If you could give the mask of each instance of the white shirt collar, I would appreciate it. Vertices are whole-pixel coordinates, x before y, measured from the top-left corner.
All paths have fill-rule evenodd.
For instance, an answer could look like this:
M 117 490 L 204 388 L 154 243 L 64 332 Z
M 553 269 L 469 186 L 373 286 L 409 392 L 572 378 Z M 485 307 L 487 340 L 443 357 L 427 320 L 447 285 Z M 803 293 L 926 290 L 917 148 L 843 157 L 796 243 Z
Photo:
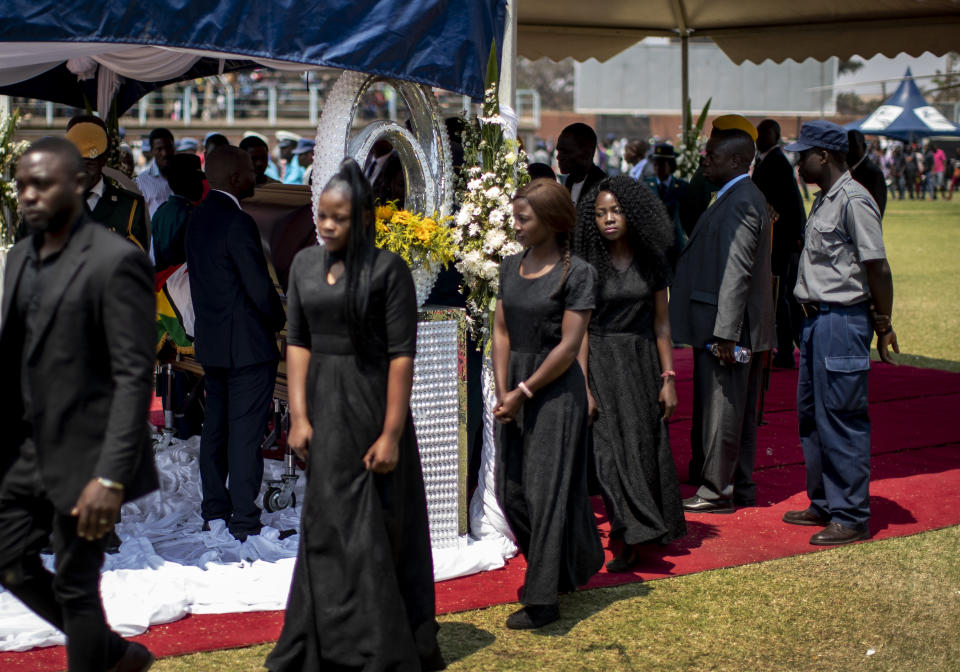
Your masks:
M 228 192 L 222 190 L 216 189 L 210 189 L 214 192 L 220 193 L 228 197 L 236 204 L 238 209 L 242 209 L 239 200 L 232 194 Z
M 88 192 L 88 196 L 95 194 L 99 198 L 103 196 L 105 189 L 105 181 L 102 175 L 99 180 Z
M 758 153 L 755 165 L 759 165 L 773 150 L 777 148 L 777 145 L 774 145 L 767 150 L 761 153 Z

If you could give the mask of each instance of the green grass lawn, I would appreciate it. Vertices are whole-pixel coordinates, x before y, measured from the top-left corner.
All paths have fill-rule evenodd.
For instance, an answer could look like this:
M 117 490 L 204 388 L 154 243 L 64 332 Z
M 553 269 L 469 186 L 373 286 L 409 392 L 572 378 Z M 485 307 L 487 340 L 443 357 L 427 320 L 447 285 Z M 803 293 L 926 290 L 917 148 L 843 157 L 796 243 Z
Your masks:
M 960 528 L 952 528 L 734 568 L 617 587 L 578 592 L 561 599 L 562 620 L 533 634 L 505 630 L 502 622 L 518 605 L 504 605 L 441 617 L 441 646 L 452 670 L 662 670 L 769 671 L 816 670 L 960 670 Z M 960 371 L 960 267 L 960 199 L 952 201 L 890 201 L 884 223 L 884 237 L 896 287 L 893 321 L 902 350 L 900 363 Z M 259 670 L 271 645 L 159 660 L 154 669 L 163 672 Z

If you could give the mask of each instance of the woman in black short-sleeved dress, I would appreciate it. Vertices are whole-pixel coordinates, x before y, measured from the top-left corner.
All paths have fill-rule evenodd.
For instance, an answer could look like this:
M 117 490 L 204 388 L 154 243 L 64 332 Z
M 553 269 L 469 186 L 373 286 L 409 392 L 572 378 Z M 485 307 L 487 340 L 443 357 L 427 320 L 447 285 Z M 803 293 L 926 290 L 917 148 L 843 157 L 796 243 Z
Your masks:
M 594 469 L 602 490 L 613 541 L 623 542 L 618 554 L 607 566 L 610 571 L 628 571 L 643 561 L 643 545 L 661 545 L 686 534 L 679 484 L 665 422 L 676 408 L 671 336 L 667 305 L 667 286 L 671 275 L 669 253 L 673 240 L 669 219 L 657 195 L 649 187 L 626 176 L 615 176 L 602 181 L 595 192 L 581 199 L 573 249 L 596 267 L 599 278 L 597 306 L 592 315 L 585 347 L 589 352 L 587 369 L 591 398 L 588 402 L 598 411 L 592 425 Z
M 595 269 L 570 253 L 569 236 L 575 225 L 575 212 L 568 192 L 554 180 L 538 179 L 518 191 L 514 201 L 514 230 L 525 251 L 502 261 L 494 323 L 493 363 L 498 404 L 493 413 L 500 424 L 498 435 L 497 496 L 528 565 L 520 602 L 525 606 L 507 619 L 507 626 L 516 629 L 536 628 L 558 619 L 557 594 L 583 584 L 602 566 L 603 553 L 588 496 L 586 478 L 587 402 L 584 376 L 576 359 L 594 302 Z
M 416 307 L 414 285 L 407 265 L 396 255 L 373 247 L 373 207 L 368 184 L 356 163 L 348 159 L 323 191 L 316 224 L 326 246 L 305 249 L 295 257 L 289 277 L 287 370 L 291 417 L 289 443 L 307 462 L 307 487 L 302 515 L 300 545 L 282 633 L 265 666 L 272 671 L 353 670 L 433 670 L 445 667 L 437 645 L 432 560 L 421 468 L 409 404 L 416 340 Z

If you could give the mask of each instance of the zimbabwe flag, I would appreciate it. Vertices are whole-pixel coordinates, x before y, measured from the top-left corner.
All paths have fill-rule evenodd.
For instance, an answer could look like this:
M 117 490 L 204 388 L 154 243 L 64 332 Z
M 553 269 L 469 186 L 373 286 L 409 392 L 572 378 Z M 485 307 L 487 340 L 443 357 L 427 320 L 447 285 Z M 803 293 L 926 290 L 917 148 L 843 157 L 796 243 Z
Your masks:
M 186 264 L 181 264 L 161 271 L 156 275 L 157 311 L 157 341 L 156 345 L 158 352 L 165 342 L 170 342 L 181 354 L 193 354 L 194 314 Z

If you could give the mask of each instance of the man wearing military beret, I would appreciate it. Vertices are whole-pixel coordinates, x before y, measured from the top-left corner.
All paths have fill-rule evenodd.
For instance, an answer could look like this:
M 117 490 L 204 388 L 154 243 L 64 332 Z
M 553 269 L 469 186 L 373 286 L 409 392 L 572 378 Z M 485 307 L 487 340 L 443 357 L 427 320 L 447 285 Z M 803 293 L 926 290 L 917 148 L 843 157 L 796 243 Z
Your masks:
M 103 173 L 109 151 L 109 142 L 106 126 L 100 118 L 92 115 L 77 115 L 68 122 L 66 136 L 79 150 L 85 161 L 87 178 L 85 189 L 85 209 L 92 219 L 132 241 L 144 251 L 149 250 L 149 230 L 146 206 L 142 196 L 123 188 L 114 180 Z
M 845 129 L 826 120 L 804 123 L 798 141 L 785 149 L 799 153 L 798 167 L 801 178 L 820 187 L 804 228 L 804 242 L 794 294 L 805 315 L 801 332 L 801 352 L 798 391 L 799 432 L 806 465 L 809 508 L 784 514 L 784 523 L 825 527 L 810 538 L 813 545 L 838 545 L 869 538 L 870 422 L 868 411 L 868 373 L 870 366 L 870 345 L 875 331 L 881 361 L 892 363 L 889 350 L 900 351 L 891 323 L 893 282 L 882 239 L 880 210 L 868 191 L 852 178 L 845 161 L 849 142 Z

